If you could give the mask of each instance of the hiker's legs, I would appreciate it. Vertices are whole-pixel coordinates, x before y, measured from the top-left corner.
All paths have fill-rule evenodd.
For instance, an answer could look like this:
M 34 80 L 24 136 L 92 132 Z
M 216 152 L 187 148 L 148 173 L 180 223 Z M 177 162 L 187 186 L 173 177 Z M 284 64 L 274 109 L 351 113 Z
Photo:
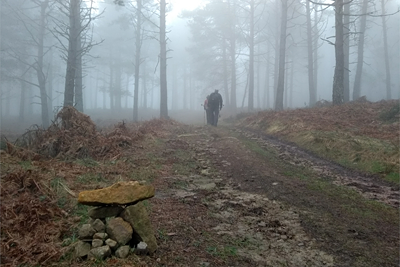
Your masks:
M 212 118 L 211 120 L 212 112 L 210 108 L 209 107 L 206 111 L 207 119 L 207 124 L 212 124 Z
M 218 107 L 214 109 L 214 118 L 213 125 L 216 126 L 217 126 L 219 115 L 219 109 Z
M 214 125 L 214 110 L 211 108 L 209 108 L 209 123 L 210 125 Z

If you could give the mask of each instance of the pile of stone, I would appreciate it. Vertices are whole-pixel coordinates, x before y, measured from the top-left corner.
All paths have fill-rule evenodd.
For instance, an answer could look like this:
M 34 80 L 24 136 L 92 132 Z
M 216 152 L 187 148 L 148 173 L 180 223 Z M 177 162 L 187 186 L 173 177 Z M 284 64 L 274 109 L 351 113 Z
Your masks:
M 84 258 L 104 260 L 106 258 L 113 255 L 120 258 L 126 258 L 132 251 L 138 254 L 153 254 L 157 248 L 157 242 L 143 200 L 150 198 L 154 196 L 154 187 L 150 185 L 143 185 L 136 181 L 120 182 L 106 188 L 89 191 L 84 191 L 79 193 L 78 202 L 85 205 L 94 206 L 89 212 L 90 219 L 88 223 L 81 226 L 79 230 L 79 240 L 75 245 L 75 256 L 78 258 Z

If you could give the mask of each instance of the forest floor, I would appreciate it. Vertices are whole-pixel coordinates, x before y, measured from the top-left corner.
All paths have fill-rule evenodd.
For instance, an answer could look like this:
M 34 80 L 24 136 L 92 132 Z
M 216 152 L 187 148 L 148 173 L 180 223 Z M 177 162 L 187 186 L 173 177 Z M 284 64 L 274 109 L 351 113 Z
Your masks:
M 1 162 L 1 264 L 7 266 L 275 266 L 399 266 L 399 101 L 355 102 L 333 107 L 329 106 L 278 112 L 269 111 L 240 115 L 235 118 L 224 118 L 218 127 L 184 124 L 171 120 L 152 120 L 136 124 L 122 123 L 100 129 L 88 117 L 69 108 L 59 114 L 60 121 L 46 130 L 29 130 L 14 143 L 2 141 Z M 159 248 L 152 256 L 139 256 L 132 254 L 126 259 L 112 258 L 99 262 L 75 260 L 70 252 L 71 242 L 75 241 L 79 225 L 87 221 L 87 207 L 76 203 L 79 191 L 101 188 L 120 181 L 136 180 L 151 184 L 156 188 L 156 196 L 146 201 Z

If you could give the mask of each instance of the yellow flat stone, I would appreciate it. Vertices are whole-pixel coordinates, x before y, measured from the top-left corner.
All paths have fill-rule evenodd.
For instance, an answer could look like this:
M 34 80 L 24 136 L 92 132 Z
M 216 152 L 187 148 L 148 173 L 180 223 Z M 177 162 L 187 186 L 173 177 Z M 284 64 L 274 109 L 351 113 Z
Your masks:
M 84 191 L 80 192 L 78 198 L 78 202 L 85 205 L 94 206 L 119 205 L 124 205 L 136 203 L 142 200 L 150 198 L 154 196 L 155 192 L 154 186 L 150 185 L 143 185 L 136 181 L 131 181 L 127 182 L 119 182 L 109 187 L 104 188 L 95 190 Z

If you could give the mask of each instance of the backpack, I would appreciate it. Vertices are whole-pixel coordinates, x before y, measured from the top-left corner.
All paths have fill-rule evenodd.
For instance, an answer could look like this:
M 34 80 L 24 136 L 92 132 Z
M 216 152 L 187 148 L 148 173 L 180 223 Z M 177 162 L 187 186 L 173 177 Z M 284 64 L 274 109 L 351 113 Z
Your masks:
M 218 94 L 214 92 L 215 93 L 210 94 L 208 101 L 208 106 L 213 107 L 217 107 L 219 104 L 219 99 Z

